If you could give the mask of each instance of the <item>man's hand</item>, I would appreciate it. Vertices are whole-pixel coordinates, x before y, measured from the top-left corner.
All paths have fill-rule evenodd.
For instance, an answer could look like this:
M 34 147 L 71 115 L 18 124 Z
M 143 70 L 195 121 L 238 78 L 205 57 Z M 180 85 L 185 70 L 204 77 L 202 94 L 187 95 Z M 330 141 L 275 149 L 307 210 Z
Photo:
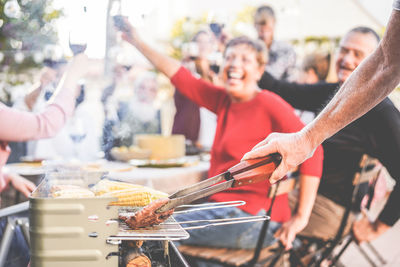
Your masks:
M 298 233 L 305 228 L 308 222 L 308 220 L 300 216 L 296 215 L 290 219 L 290 220 L 283 224 L 281 228 L 276 232 L 274 236 L 279 239 L 284 246 L 286 250 L 288 250 L 292 248 L 292 244 L 297 234 Z
M 36 187 L 36 185 L 30 181 L 17 174 L 8 174 L 10 181 L 10 182 L 14 188 L 18 191 L 22 193 L 27 197 L 29 197 L 31 193 Z
M 378 220 L 374 222 L 370 222 L 368 218 L 364 216 L 362 219 L 353 223 L 352 229 L 354 237 L 357 243 L 368 242 L 376 239 L 381 235 L 387 231 L 391 227 Z
M 264 140 L 258 144 L 249 152 L 244 155 L 243 160 L 251 159 L 265 156 L 274 153 L 279 153 L 282 157 L 282 161 L 278 167 L 272 174 L 270 178 L 270 183 L 275 183 L 296 167 L 307 159 L 313 155 L 314 148 L 304 133 L 301 131 L 296 133 L 272 133 Z

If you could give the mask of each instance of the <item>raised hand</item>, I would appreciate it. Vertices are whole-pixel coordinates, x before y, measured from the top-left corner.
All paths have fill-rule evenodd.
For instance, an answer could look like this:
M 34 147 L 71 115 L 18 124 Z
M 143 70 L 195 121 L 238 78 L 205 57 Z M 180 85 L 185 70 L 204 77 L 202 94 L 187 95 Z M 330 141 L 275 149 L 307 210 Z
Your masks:
M 136 46 L 138 41 L 139 41 L 139 36 L 136 30 L 130 23 L 127 17 L 119 17 L 120 20 L 118 28 L 121 32 L 121 35 L 122 39 L 130 43 L 135 46 Z

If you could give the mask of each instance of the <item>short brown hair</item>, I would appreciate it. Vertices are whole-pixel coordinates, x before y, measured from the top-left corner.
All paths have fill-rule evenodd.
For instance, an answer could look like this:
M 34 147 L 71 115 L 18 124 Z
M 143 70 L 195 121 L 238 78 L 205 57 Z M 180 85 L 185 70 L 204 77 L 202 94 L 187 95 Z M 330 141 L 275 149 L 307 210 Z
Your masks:
M 224 55 L 224 57 L 228 48 L 243 44 L 246 45 L 252 49 L 253 49 L 256 54 L 257 62 L 258 60 L 259 65 L 264 65 L 266 64 L 268 60 L 268 56 L 266 47 L 265 47 L 264 43 L 258 40 L 254 40 L 246 36 L 242 36 L 231 39 L 228 43 L 225 48 Z
M 308 71 L 309 69 L 313 69 L 317 76 L 319 80 L 320 81 L 324 81 L 328 75 L 330 64 L 330 60 L 331 58 L 329 53 L 316 52 L 306 56 L 303 61 L 302 68 L 304 71 Z
M 261 5 L 263 6 L 258 7 L 254 14 L 254 22 L 258 16 L 259 17 L 263 20 L 271 19 L 276 20 L 275 12 L 274 11 L 270 6 L 266 5 Z

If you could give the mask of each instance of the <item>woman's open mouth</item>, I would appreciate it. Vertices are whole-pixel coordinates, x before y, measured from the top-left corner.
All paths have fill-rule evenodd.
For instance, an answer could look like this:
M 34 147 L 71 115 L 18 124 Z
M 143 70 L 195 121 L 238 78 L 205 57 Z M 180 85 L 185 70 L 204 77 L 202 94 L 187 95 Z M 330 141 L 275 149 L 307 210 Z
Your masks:
M 233 79 L 238 80 L 243 80 L 244 77 L 244 73 L 239 71 L 228 71 L 227 75 L 229 80 Z

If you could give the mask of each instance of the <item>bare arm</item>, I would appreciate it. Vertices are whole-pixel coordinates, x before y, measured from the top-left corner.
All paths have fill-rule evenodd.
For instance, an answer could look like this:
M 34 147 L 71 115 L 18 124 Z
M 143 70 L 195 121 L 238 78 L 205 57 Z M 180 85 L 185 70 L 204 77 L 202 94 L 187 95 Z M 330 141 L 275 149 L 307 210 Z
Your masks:
M 57 77 L 57 71 L 53 69 L 46 67 L 42 69 L 40 76 L 40 81 L 34 84 L 31 89 L 29 94 L 26 95 L 24 99 L 26 105 L 29 111 L 33 111 L 32 110 L 43 88 L 53 81 L 55 81 Z
M 39 96 L 42 89 L 42 85 L 39 83 L 35 83 L 30 91 L 31 92 L 27 94 L 24 99 L 26 105 L 29 111 L 33 111 L 32 110 Z
M 297 233 L 304 229 L 308 223 L 309 218 L 312 210 L 317 193 L 318 188 L 320 181 L 319 177 L 305 175 L 301 175 L 300 178 L 299 196 L 297 210 L 294 216 L 279 229 L 275 235 L 275 236 L 281 240 L 286 249 L 290 249 Z
M 178 70 L 181 66 L 181 63 L 178 61 L 155 50 L 142 40 L 136 31 L 136 29 L 129 23 L 127 19 L 125 19 L 125 23 L 130 30 L 127 32 L 122 32 L 122 38 L 137 48 L 156 68 L 163 73 L 170 79 Z
M 275 182 L 283 177 L 287 172 L 303 162 L 306 159 L 311 156 L 315 148 L 325 140 L 350 123 L 364 114 L 378 103 L 395 88 L 400 81 L 400 53 L 398 46 L 400 43 L 400 11 L 394 10 L 391 15 L 385 35 L 376 50 L 354 71 L 331 101 L 323 110 L 316 119 L 297 133 L 284 134 L 274 133 L 261 142 L 245 155 L 244 159 L 254 158 L 278 152 L 282 155 L 282 160 L 280 165 L 271 176 L 271 182 Z
M 299 193 L 298 206 L 297 210 L 296 215 L 300 217 L 308 222 L 309 217 L 311 213 L 317 193 L 318 187 L 319 187 L 320 179 L 319 177 L 305 175 L 301 175 L 300 178 Z

